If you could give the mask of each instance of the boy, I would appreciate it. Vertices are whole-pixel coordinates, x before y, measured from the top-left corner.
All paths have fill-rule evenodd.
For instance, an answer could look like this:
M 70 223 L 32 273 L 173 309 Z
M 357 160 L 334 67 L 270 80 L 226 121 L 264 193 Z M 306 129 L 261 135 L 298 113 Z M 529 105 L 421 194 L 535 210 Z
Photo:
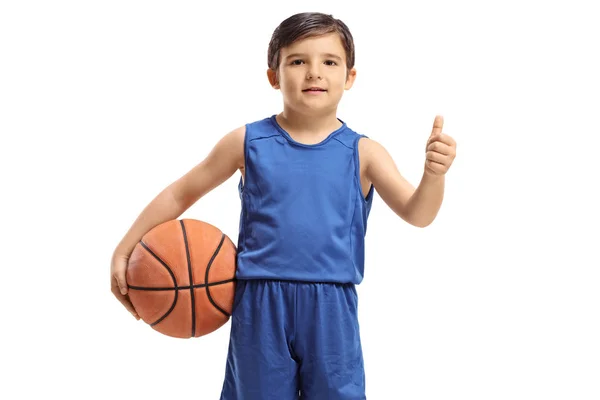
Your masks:
M 442 202 L 445 175 L 455 156 L 455 140 L 442 133 L 442 118 L 437 116 L 426 147 L 426 161 L 422 181 L 416 190 L 401 176 L 386 150 L 375 141 L 353 131 L 335 115 L 343 92 L 351 88 L 356 76 L 353 39 L 346 25 L 329 15 L 318 13 L 301 13 L 288 18 L 274 31 L 268 50 L 268 78 L 272 87 L 281 91 L 284 103 L 283 112 L 238 128 L 225 135 L 202 162 L 161 192 L 143 211 L 114 251 L 111 268 L 112 292 L 135 317 L 139 319 L 128 298 L 125 274 L 128 256 L 141 237 L 156 225 L 177 218 L 192 205 L 239 170 L 241 174 L 239 186 L 242 202 L 238 243 L 237 280 L 226 371 L 221 400 L 294 399 L 365 399 L 365 381 L 358 323 L 356 284 L 362 282 L 366 225 L 375 190 L 395 213 L 413 226 L 424 227 L 433 221 Z

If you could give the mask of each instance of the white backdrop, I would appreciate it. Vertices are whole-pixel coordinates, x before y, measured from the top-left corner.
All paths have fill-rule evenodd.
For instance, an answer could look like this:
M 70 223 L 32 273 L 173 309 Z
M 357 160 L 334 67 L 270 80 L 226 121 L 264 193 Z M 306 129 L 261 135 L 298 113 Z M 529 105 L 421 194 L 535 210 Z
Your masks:
M 137 215 L 158 192 L 203 159 L 221 136 L 239 125 L 281 112 L 281 94 L 270 87 L 266 77 L 266 54 L 271 32 L 283 19 L 299 11 L 322 11 L 346 21 L 355 37 L 358 75 L 355 85 L 342 99 L 338 115 L 352 128 L 379 141 L 389 150 L 403 175 L 417 186 L 423 170 L 424 148 L 436 114 L 445 116 L 444 131 L 457 140 L 457 157 L 447 176 L 445 200 L 436 222 L 423 230 L 405 224 L 376 196 L 368 227 L 365 280 L 358 288 L 368 399 L 583 400 L 600 399 L 600 312 L 598 244 L 598 170 L 600 90 L 598 44 L 600 29 L 590 1 L 419 2 L 405 3 L 330 1 L 278 2 L 174 2 L 110 1 L 5 1 L 0 4 L 0 157 L 3 277 L 1 347 L 2 370 L 1 399 L 115 399 L 218 399 L 224 375 L 230 324 L 205 337 L 193 340 L 169 339 L 132 317 L 109 292 L 110 254 Z M 217 226 L 237 242 L 240 205 L 236 175 L 192 206 L 182 217 L 205 220 Z

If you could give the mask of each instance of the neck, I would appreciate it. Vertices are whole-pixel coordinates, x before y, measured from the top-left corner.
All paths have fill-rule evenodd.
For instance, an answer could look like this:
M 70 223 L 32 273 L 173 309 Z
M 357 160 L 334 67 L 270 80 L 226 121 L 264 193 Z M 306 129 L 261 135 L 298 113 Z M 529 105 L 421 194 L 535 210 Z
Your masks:
M 323 134 L 332 132 L 340 128 L 342 124 L 337 118 L 335 110 L 326 112 L 319 114 L 305 114 L 284 108 L 284 111 L 276 116 L 281 125 L 285 125 L 287 129 L 291 130 L 299 134 L 309 136 L 314 135 L 318 136 Z

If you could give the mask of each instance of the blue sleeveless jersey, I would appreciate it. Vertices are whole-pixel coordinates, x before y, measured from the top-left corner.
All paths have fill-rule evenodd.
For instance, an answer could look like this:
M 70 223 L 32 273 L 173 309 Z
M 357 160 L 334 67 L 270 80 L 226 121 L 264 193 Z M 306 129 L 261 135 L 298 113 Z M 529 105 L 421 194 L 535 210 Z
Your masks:
M 367 197 L 363 197 L 360 181 L 358 150 L 358 139 L 367 136 L 356 133 L 340 120 L 343 125 L 318 144 L 303 144 L 296 141 L 280 126 L 274 116 L 247 124 L 244 143 L 245 165 L 245 179 L 240 179 L 238 187 L 242 205 L 239 228 L 237 264 L 237 279 L 274 279 L 317 282 L 361 283 L 364 273 L 364 243 L 368 218 L 375 190 L 371 184 Z

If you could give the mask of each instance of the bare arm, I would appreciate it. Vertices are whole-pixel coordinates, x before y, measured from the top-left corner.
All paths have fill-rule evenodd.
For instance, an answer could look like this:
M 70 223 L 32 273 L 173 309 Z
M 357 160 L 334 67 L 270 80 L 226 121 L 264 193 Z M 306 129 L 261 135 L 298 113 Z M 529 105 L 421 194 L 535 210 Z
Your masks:
M 392 158 L 385 148 L 374 139 L 364 138 L 359 141 L 359 151 L 361 155 L 361 164 L 364 164 L 365 177 L 373 184 L 378 193 L 391 210 L 404 220 L 412 225 L 419 226 L 419 222 L 415 221 L 414 214 L 410 213 L 409 203 L 411 198 L 416 191 L 413 185 L 402 176 Z
M 161 191 L 143 210 L 129 229 L 116 248 L 111 261 L 111 290 L 120 302 L 137 318 L 138 317 L 127 295 L 126 271 L 128 259 L 135 246 L 148 231 L 160 224 L 177 218 L 202 197 L 231 177 L 237 170 L 244 167 L 244 147 L 245 125 L 232 131 L 221 138 L 205 159 L 180 178 Z
M 388 207 L 409 224 L 418 227 L 426 227 L 434 220 L 440 208 L 443 197 L 444 187 L 444 176 L 434 177 L 424 172 L 422 180 L 416 189 L 402 176 L 391 156 L 381 144 L 371 139 L 362 139 L 359 143 L 359 152 L 361 147 L 365 154 L 365 171 L 367 179 L 372 182 L 377 191 Z
M 419 227 L 425 227 L 432 223 L 438 214 L 443 200 L 445 187 L 445 175 L 452 164 L 456 154 L 456 143 L 453 138 L 442 132 L 443 124 L 443 116 L 436 116 L 431 134 L 426 144 L 426 159 L 424 171 L 420 184 L 416 189 L 402 177 L 390 155 L 383 146 L 371 139 L 361 139 L 359 143 L 359 150 L 364 156 L 366 178 L 373 184 L 384 201 L 393 211 L 411 225 Z
M 231 177 L 234 173 L 244 165 L 243 147 L 245 132 L 245 127 L 240 127 L 223 136 L 213 148 L 206 158 L 180 178 L 172 183 L 157 195 L 144 209 L 132 225 L 115 250 L 115 254 L 119 256 L 129 256 L 135 246 L 146 233 L 159 224 L 177 218 L 202 197 Z

